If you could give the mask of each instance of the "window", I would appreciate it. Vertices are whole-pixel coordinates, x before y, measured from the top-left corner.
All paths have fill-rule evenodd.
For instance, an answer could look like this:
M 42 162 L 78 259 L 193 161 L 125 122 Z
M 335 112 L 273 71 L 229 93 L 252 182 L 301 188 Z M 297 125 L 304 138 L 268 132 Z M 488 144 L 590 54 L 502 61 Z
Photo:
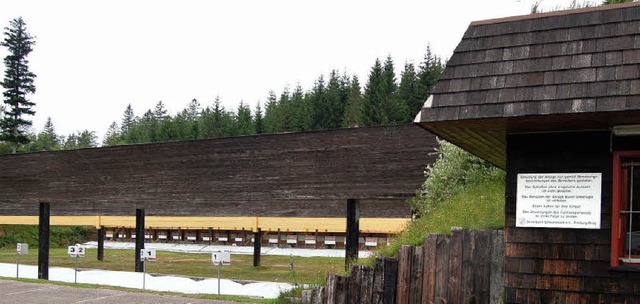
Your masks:
M 612 220 L 612 245 L 611 266 L 632 265 L 636 265 L 640 266 L 640 151 L 632 152 L 618 152 L 614 153 L 614 182 Z

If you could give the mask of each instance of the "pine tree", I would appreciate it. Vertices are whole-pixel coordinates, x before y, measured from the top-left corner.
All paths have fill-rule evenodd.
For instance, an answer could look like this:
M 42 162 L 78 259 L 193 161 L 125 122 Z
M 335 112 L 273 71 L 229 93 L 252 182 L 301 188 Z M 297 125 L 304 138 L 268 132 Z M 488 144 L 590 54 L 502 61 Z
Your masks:
M 6 106 L 4 110 L 4 115 L 0 125 L 1 131 L 0 136 L 0 140 L 11 143 L 11 153 L 16 153 L 18 144 L 25 144 L 30 141 L 25 132 L 25 128 L 30 127 L 33 123 L 23 117 L 27 115 L 34 115 L 35 111 L 31 108 L 36 104 L 27 99 L 27 95 L 34 93 L 36 89 L 34 84 L 35 74 L 29 71 L 27 56 L 32 52 L 32 47 L 35 43 L 34 38 L 28 33 L 23 19 L 20 17 L 10 22 L 4 33 L 5 38 L 0 44 L 1 45 L 8 48 L 9 54 L 4 58 L 5 70 L 5 75 L 1 85 L 5 90 L 3 94 Z
M 345 91 L 345 86 L 348 82 L 348 76 L 346 80 L 338 75 L 338 71 L 334 70 L 330 74 L 329 81 L 326 89 L 325 102 L 318 110 L 322 111 L 320 116 L 322 129 L 326 129 L 337 128 L 341 126 L 347 101 Z
M 241 101 L 237 111 L 235 123 L 238 135 L 246 135 L 255 133 L 255 129 L 253 124 L 252 119 L 251 111 L 248 105 Z
M 347 106 L 345 110 L 344 117 L 342 123 L 342 127 L 357 127 L 362 125 L 361 112 L 362 114 L 362 94 L 361 89 L 357 75 L 354 75 L 351 82 L 349 93 L 347 101 Z
M 309 99 L 312 113 L 312 128 L 316 130 L 321 129 L 325 129 L 327 122 L 326 116 L 328 112 L 326 108 L 327 104 L 326 98 L 326 90 L 324 76 L 320 75 L 316 81 L 312 90 L 309 95 Z
M 97 146 L 97 136 L 96 136 L 94 131 L 84 130 L 77 135 L 77 149 L 90 148 L 98 147 Z
M 161 121 L 165 118 L 166 118 L 167 112 L 167 111 L 162 101 L 160 100 L 155 106 L 154 112 L 153 113 L 156 120 Z
M 77 149 L 77 137 L 75 133 L 70 133 L 72 134 L 69 134 L 63 144 L 63 148 L 64 150 L 68 150 Z
M 420 65 L 417 73 L 418 81 L 418 87 L 417 85 L 418 95 L 422 101 L 422 102 L 426 101 L 430 94 L 430 91 L 437 81 L 441 74 L 444 69 L 444 65 L 442 64 L 441 59 L 437 56 L 433 55 L 430 49 L 430 46 L 427 46 L 426 53 L 423 60 Z M 420 107 L 421 109 L 422 105 L 421 103 Z
M 118 145 L 123 144 L 123 142 L 121 138 L 120 129 L 118 126 L 118 124 L 114 121 L 109 127 L 105 134 L 103 141 L 103 146 L 114 146 Z
M 135 119 L 135 115 L 130 103 L 128 105 L 123 115 L 121 126 L 121 136 L 126 137 L 128 132 L 129 132 L 130 127 L 134 124 Z
M 412 118 L 411 116 L 417 114 L 420 110 L 424 101 L 418 90 L 418 80 L 414 65 L 411 63 L 405 63 L 404 69 L 401 75 L 401 79 L 399 87 L 398 86 L 397 97 L 398 101 L 404 103 L 409 111 L 403 122 L 411 122 Z
M 383 119 L 382 105 L 384 96 L 383 85 L 382 65 L 379 59 L 376 60 L 370 72 L 368 81 L 365 87 L 362 106 L 362 114 L 361 118 L 363 126 L 379 125 Z
M 256 134 L 260 134 L 264 133 L 264 126 L 263 115 L 261 105 L 259 101 L 256 106 L 255 113 L 253 121 L 255 132 Z
M 35 146 L 35 151 L 41 151 L 45 150 L 47 151 L 58 150 L 60 147 L 60 142 L 58 136 L 55 131 L 55 129 L 52 122 L 51 117 L 48 117 L 43 129 L 43 131 L 38 134 L 36 138 Z
M 406 104 L 400 101 L 397 96 L 397 91 L 398 87 L 396 81 L 394 65 L 391 56 L 388 56 L 383 67 L 383 89 L 384 87 L 383 110 L 384 114 L 383 119 L 379 124 L 385 125 L 402 123 L 406 121 L 408 116 L 410 116 Z
M 188 105 L 187 109 L 187 114 L 188 118 L 194 121 L 198 118 L 200 111 L 200 103 L 194 98 Z
M 288 87 L 285 87 L 279 99 L 278 104 L 276 108 L 277 118 L 277 130 L 281 132 L 284 131 L 290 132 L 291 131 L 295 131 L 295 128 L 293 126 L 292 105 L 291 98 Z
M 291 96 L 291 104 L 292 120 L 293 130 L 298 131 L 307 131 L 313 129 L 313 114 L 311 108 L 310 101 L 311 99 L 310 94 L 305 94 L 300 84 L 297 84 Z
M 278 128 L 278 122 L 279 120 L 277 108 L 278 107 L 278 103 L 276 95 L 274 91 L 270 91 L 265 107 L 264 124 L 264 128 L 267 133 L 275 133 L 280 131 Z

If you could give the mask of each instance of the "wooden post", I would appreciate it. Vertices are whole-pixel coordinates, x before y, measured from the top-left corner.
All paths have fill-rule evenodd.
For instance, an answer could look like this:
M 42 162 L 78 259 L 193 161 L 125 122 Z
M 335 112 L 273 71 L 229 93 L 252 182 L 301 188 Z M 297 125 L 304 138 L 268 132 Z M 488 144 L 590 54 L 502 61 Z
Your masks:
M 422 303 L 435 303 L 435 290 L 436 285 L 435 281 L 436 277 L 436 252 L 437 240 L 438 236 L 435 234 L 428 234 L 426 237 L 424 247 L 425 245 L 424 256 L 424 266 L 422 296 Z
M 497 303 L 500 301 L 504 287 L 504 265 L 505 255 L 504 232 L 505 231 L 499 230 L 492 232 L 491 239 L 490 266 L 491 270 L 490 281 L 490 303 Z
M 101 227 L 99 229 L 98 227 L 97 246 L 97 260 L 102 261 L 103 261 L 104 255 L 104 229 L 105 228 Z
M 260 266 L 261 247 L 262 239 L 262 235 L 261 228 L 257 228 L 257 230 L 254 234 L 254 247 L 253 262 L 253 266 L 256 267 Z
M 448 303 L 461 303 L 461 289 L 460 291 L 462 275 L 462 249 L 463 243 L 462 232 L 462 228 L 458 227 L 452 227 L 451 231 L 450 242 L 449 274 L 449 281 L 447 295 Z
M 39 219 L 38 260 L 38 279 L 48 280 L 49 278 L 48 274 L 49 266 L 50 227 L 50 203 L 39 203 Z
M 397 292 L 398 270 L 398 260 L 393 258 L 384 258 L 384 286 L 383 303 L 395 303 L 396 299 Z
M 406 245 L 401 245 L 398 256 L 399 255 L 397 291 L 396 303 L 400 304 L 404 304 L 409 303 L 410 295 L 411 291 L 410 289 L 411 269 L 411 265 L 414 247 Z
M 422 303 L 422 286 L 423 282 L 424 260 L 424 247 L 420 246 L 414 246 L 411 258 L 410 281 L 410 292 L 409 303 L 413 303 L 418 304 Z
M 346 229 L 347 233 L 346 238 L 346 244 L 345 248 L 346 252 L 345 257 L 345 270 L 348 270 L 351 262 L 355 261 L 358 257 L 359 235 L 359 201 L 356 199 L 347 199 L 347 214 Z
M 447 290 L 449 279 L 449 271 L 450 241 L 450 237 L 446 235 L 437 235 L 436 244 L 436 261 L 435 284 L 434 303 L 447 303 Z
M 135 250 L 134 255 L 135 253 L 135 272 L 144 272 L 144 262 L 140 258 L 140 253 L 143 248 L 144 250 L 145 232 L 144 228 L 145 222 L 145 209 L 136 209 L 136 231 Z

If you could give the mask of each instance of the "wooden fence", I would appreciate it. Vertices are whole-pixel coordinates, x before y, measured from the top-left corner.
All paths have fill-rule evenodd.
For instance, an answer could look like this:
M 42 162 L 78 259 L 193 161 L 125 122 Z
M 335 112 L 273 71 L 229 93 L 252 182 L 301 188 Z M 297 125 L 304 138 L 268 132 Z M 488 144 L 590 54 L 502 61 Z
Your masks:
M 328 275 L 326 285 L 302 292 L 302 303 L 337 303 L 396 303 L 400 304 L 425 303 L 471 303 L 475 304 L 486 303 L 499 303 L 503 288 L 503 268 L 504 244 L 502 231 L 482 230 L 465 230 L 453 227 L 450 235 L 427 234 L 424 246 L 401 246 L 398 258 L 377 257 L 375 266 L 351 265 L 350 276 Z

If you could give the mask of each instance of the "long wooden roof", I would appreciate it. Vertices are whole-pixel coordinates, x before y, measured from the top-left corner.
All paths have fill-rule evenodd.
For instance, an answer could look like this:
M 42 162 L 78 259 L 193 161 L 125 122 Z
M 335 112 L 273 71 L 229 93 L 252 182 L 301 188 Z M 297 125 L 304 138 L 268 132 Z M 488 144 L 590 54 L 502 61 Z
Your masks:
M 309 132 L 261 135 L 168 143 L 133 145 L 81 150 L 45 152 L 0 157 L 0 215 L 37 215 L 39 202 L 51 202 L 51 215 L 135 215 L 135 208 L 145 208 L 147 215 L 194 216 L 246 216 L 345 217 L 347 198 L 361 199 L 361 217 L 409 218 L 410 210 L 405 200 L 413 196 L 424 180 L 424 166 L 433 162 L 433 156 L 428 154 L 437 146 L 434 136 L 414 125 L 403 126 L 359 128 Z
M 432 95 L 416 118 L 416 123 L 442 137 L 501 167 L 506 167 L 505 144 L 507 134 L 517 133 L 607 129 L 613 126 L 640 123 L 640 2 L 581 9 L 473 22 L 463 36 L 441 77 L 432 90 Z

